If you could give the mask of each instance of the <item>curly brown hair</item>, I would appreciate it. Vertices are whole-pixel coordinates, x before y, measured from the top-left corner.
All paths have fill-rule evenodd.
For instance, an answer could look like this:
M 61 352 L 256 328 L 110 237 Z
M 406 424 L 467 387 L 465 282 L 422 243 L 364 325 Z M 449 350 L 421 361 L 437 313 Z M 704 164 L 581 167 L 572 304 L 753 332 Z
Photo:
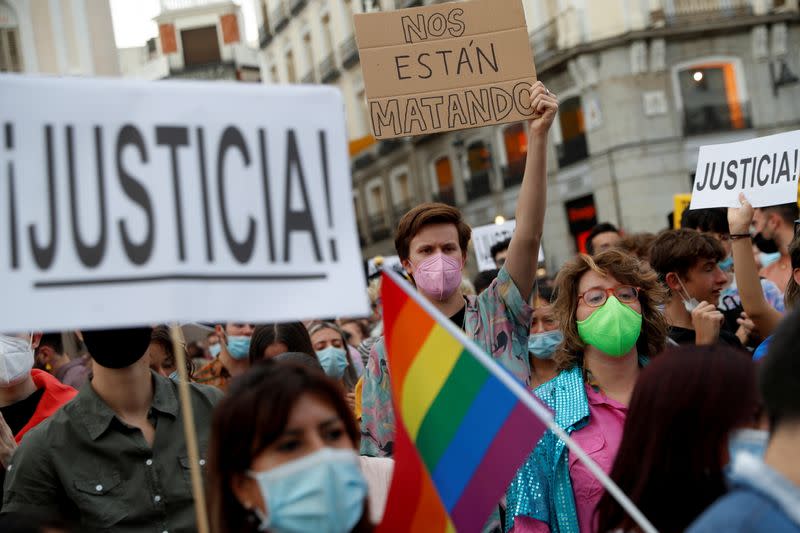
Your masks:
M 641 334 L 637 342 L 638 353 L 644 355 L 655 356 L 662 352 L 665 345 L 667 324 L 663 314 L 657 306 L 665 301 L 666 291 L 659 281 L 657 274 L 645 263 L 633 256 L 619 249 L 610 249 L 599 253 L 593 257 L 581 254 L 565 264 L 559 272 L 556 279 L 557 295 L 553 308 L 562 329 L 564 340 L 554 358 L 560 370 L 566 370 L 582 363 L 583 353 L 585 346 L 578 333 L 576 314 L 578 303 L 578 288 L 580 280 L 586 272 L 593 271 L 603 276 L 611 276 L 622 284 L 638 287 L 643 319 Z

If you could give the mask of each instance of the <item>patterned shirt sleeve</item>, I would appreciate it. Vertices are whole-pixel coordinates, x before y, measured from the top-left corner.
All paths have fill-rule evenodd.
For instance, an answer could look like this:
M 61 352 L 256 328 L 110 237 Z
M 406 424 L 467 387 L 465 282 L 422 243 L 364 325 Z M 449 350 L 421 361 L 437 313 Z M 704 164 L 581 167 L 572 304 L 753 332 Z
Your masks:
M 761 284 L 763 293 L 768 303 L 779 312 L 783 313 L 785 312 L 784 301 L 784 296 L 783 294 L 775 283 L 766 279 L 761 279 Z
M 528 339 L 533 310 L 529 304 L 523 299 L 519 290 L 506 269 L 502 268 L 494 281 L 477 299 L 479 323 L 467 323 L 467 332 L 483 330 L 485 334 L 477 336 L 475 340 L 504 367 L 526 385 L 530 385 L 530 364 L 528 356 Z
M 391 389 L 383 337 L 371 349 L 365 372 L 363 376 L 362 395 L 361 441 L 360 450 L 361 454 L 374 457 L 391 457 L 393 453 L 393 447 L 395 435 L 395 423 L 391 395 Z

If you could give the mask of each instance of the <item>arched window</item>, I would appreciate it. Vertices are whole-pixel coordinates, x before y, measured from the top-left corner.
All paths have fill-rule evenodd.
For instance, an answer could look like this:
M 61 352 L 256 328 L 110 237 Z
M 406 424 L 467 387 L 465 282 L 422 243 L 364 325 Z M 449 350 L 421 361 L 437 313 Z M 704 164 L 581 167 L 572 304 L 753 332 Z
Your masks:
M 18 21 L 15 13 L 8 4 L 0 0 L 0 72 L 22 72 L 22 57 L 19 45 L 19 36 Z
M 467 166 L 469 178 L 466 182 L 467 196 L 469 200 L 487 196 L 490 192 L 491 153 L 488 145 L 483 141 L 477 141 L 468 145 L 467 150 Z
M 433 165 L 435 174 L 435 181 L 436 189 L 434 192 L 434 200 L 440 202 L 455 205 L 455 198 L 453 182 L 453 174 L 450 159 L 446 156 L 442 156 L 435 160 Z
M 503 138 L 507 161 L 507 165 L 503 170 L 504 186 L 509 187 L 521 183 L 523 175 L 527 153 L 527 135 L 523 123 L 517 123 L 507 127 L 503 131 Z
M 745 98 L 745 90 L 734 61 L 708 61 L 682 67 L 677 72 L 677 81 L 683 106 L 684 135 L 693 135 L 751 128 L 751 122 L 749 108 Z
M 562 135 L 562 144 L 556 147 L 559 167 L 563 167 L 588 158 L 588 149 L 585 132 L 585 124 L 581 100 L 580 96 L 575 96 L 565 100 L 559 107 L 558 117 Z

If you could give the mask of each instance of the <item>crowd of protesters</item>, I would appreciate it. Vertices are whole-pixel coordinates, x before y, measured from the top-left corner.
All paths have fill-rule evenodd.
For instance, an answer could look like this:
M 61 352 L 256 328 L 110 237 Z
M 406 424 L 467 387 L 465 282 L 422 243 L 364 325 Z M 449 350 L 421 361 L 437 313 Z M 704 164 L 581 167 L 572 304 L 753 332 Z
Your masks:
M 586 249 L 561 267 L 555 279 L 537 278 L 537 256 L 543 231 L 546 200 L 546 139 L 558 107 L 558 99 L 539 82 L 530 91 L 536 118 L 530 121 L 525 174 L 517 199 L 515 235 L 491 249 L 497 267 L 466 283 L 464 276 L 471 231 L 457 208 L 438 203 L 415 206 L 397 224 L 395 247 L 409 281 L 429 302 L 553 411 L 556 423 L 594 460 L 661 532 L 800 532 L 800 358 L 794 350 L 800 343 L 800 244 L 797 204 L 753 209 L 743 196 L 739 208 L 686 211 L 680 227 L 655 234 L 629 233 L 608 223 L 598 224 L 587 237 Z M 3 483 L 0 531 L 196 531 L 197 526 L 190 470 L 202 470 L 211 531 L 340 532 L 373 530 L 383 514 L 395 465 L 393 460 L 396 423 L 381 317 L 380 278 L 370 281 L 371 316 L 268 324 L 223 323 L 196 326 L 204 334 L 187 344 L 166 326 L 59 333 L 22 332 L 0 335 L 0 474 Z M 640 525 L 553 432 L 547 430 L 510 483 L 506 494 L 482 528 L 487 531 L 547 532 L 641 532 Z M 191 405 L 200 457 L 194 465 L 186 445 L 177 350 L 185 351 Z

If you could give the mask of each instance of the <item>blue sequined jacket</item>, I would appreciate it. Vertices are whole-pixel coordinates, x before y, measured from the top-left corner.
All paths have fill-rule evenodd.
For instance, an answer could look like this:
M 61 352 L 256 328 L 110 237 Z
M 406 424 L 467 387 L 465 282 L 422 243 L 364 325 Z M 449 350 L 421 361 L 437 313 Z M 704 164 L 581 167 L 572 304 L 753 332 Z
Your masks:
M 551 533 L 579 533 L 577 514 L 569 471 L 568 452 L 564 443 L 550 431 L 546 431 L 527 461 L 517 473 L 507 492 L 506 531 L 513 527 L 515 516 L 528 516 L 549 524 Z M 585 389 L 582 369 L 577 366 L 570 370 L 563 371 L 550 381 L 537 388 L 533 393 L 554 412 L 555 422 L 569 434 L 583 427 L 588 423 L 590 411 Z

